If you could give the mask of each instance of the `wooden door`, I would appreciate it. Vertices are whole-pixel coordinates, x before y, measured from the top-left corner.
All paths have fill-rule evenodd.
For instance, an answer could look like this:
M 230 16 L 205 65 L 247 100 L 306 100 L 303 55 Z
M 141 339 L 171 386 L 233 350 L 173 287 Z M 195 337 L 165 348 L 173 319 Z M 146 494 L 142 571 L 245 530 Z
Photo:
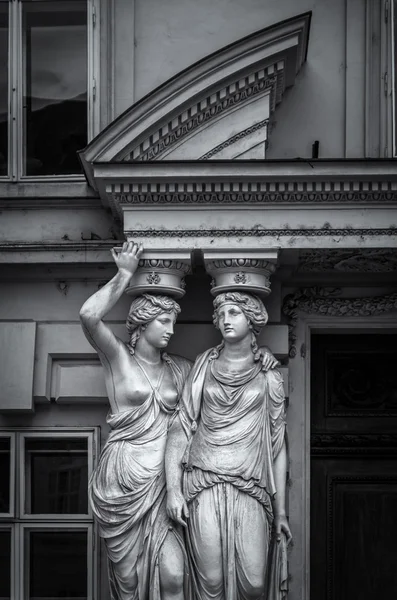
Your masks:
M 377 600 L 396 597 L 397 591 L 397 335 L 314 335 L 312 341 L 311 372 L 311 600 Z

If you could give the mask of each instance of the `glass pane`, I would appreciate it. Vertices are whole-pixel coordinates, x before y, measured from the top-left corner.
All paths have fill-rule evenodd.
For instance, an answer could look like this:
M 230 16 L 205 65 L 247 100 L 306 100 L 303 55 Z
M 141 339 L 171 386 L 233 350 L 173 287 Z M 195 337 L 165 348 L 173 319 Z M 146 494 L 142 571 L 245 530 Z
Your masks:
M 73 174 L 82 172 L 76 152 L 87 145 L 87 0 L 77 1 L 23 1 L 24 52 L 25 68 L 24 123 L 25 144 L 24 171 L 27 175 Z
M 0 513 L 10 513 L 10 463 L 11 457 L 10 438 L 0 438 L 0 509 Z
M 0 581 L 0 600 L 6 600 L 11 599 L 11 531 L 0 530 L 0 574 L 1 572 Z
M 82 600 L 87 598 L 87 532 L 75 531 L 30 531 L 28 534 L 30 538 L 29 549 L 29 599 L 34 600 L 62 598 L 67 599 L 78 599 Z
M 4 176 L 8 174 L 8 33 L 8 17 L 9 7 L 8 3 L 0 2 L 0 176 Z
M 88 499 L 87 495 L 88 481 L 88 445 L 87 438 L 63 439 L 27 439 L 25 440 L 26 458 L 26 512 L 32 514 L 88 514 Z
M 397 0 L 394 0 L 394 13 L 393 32 L 393 36 L 394 46 L 392 50 L 394 54 L 394 108 L 394 138 L 395 144 L 394 151 L 395 157 L 397 154 Z

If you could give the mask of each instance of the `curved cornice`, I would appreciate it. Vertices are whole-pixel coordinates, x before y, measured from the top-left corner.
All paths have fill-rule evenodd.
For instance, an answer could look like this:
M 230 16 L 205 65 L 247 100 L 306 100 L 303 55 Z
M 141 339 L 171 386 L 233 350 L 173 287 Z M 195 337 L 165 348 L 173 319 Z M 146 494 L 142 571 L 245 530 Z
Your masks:
M 174 77 L 143 98 L 116 119 L 95 138 L 80 155 L 88 181 L 93 188 L 97 188 L 93 170 L 93 163 L 105 163 L 136 160 L 156 160 L 166 157 L 172 146 L 176 146 L 211 123 L 260 97 L 267 96 L 269 104 L 269 116 L 281 99 L 285 89 L 293 84 L 297 73 L 305 60 L 306 56 L 311 13 L 305 13 L 252 34 L 232 44 L 196 63 Z M 247 129 L 250 133 L 255 123 L 250 123 Z M 208 158 L 199 154 L 190 158 Z M 220 140 L 232 144 L 233 139 Z

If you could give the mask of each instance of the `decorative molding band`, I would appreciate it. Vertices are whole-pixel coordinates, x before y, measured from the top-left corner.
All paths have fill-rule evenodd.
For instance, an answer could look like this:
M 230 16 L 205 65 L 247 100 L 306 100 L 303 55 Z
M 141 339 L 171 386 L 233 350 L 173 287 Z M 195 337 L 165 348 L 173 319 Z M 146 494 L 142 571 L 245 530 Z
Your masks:
M 335 236 L 347 237 L 354 236 L 358 237 L 369 236 L 389 236 L 396 235 L 396 231 L 394 228 L 382 229 L 353 229 L 349 228 L 341 229 L 330 228 L 314 229 L 238 229 L 237 228 L 221 230 L 217 229 L 200 229 L 156 230 L 152 229 L 146 230 L 124 230 L 125 235 L 129 237 L 142 238 L 156 237 L 173 238 L 200 237 L 266 237 L 268 236 L 277 238 L 288 236 L 318 237 Z
M 296 204 L 300 203 L 331 204 L 363 203 L 368 204 L 393 203 L 397 202 L 397 182 L 360 182 L 354 181 L 332 182 L 267 182 L 248 183 L 234 182 L 210 183 L 177 183 L 173 184 L 155 183 L 129 183 L 106 185 L 106 192 L 112 199 L 115 204 L 175 204 L 258 204 L 281 203 Z
M 363 248 L 359 250 L 344 249 L 338 250 L 324 249 L 302 250 L 299 255 L 299 264 L 296 271 L 306 273 L 315 273 L 335 271 L 342 273 L 385 273 L 397 271 L 397 250 L 391 249 L 381 249 Z
M 282 311 L 288 318 L 289 334 L 289 341 L 290 349 L 289 354 L 290 358 L 294 358 L 297 352 L 296 347 L 296 327 L 300 311 L 309 314 L 319 314 L 324 317 L 329 316 L 334 317 L 339 316 L 348 317 L 373 316 L 382 314 L 393 310 L 397 310 L 397 293 L 382 296 L 366 297 L 344 298 L 338 297 L 342 291 L 338 288 L 323 288 L 314 287 L 299 289 L 294 293 L 286 296 L 283 302 Z
M 167 123 L 162 123 L 161 127 L 129 152 L 122 160 L 128 162 L 134 160 L 143 161 L 154 160 L 160 157 L 163 153 L 202 126 L 217 117 L 221 116 L 256 97 L 270 92 L 270 114 L 274 111 L 276 104 L 280 102 L 284 88 L 284 62 L 280 61 L 272 65 L 253 73 L 247 75 L 200 100 Z
M 395 177 L 395 165 L 389 160 L 376 161 L 266 160 L 262 161 L 225 159 L 221 160 L 169 160 L 98 163 L 93 164 L 93 172 L 104 206 L 110 206 L 119 219 L 126 208 L 137 205 L 149 206 L 170 205 L 176 206 L 229 205 L 286 205 L 351 206 L 385 205 L 395 207 L 397 203 L 397 181 Z
M 207 160 L 211 158 L 226 148 L 240 140 L 265 127 L 267 127 L 269 120 L 265 119 L 253 125 L 233 136 L 227 140 L 217 146 L 202 156 L 201 156 L 199 160 Z

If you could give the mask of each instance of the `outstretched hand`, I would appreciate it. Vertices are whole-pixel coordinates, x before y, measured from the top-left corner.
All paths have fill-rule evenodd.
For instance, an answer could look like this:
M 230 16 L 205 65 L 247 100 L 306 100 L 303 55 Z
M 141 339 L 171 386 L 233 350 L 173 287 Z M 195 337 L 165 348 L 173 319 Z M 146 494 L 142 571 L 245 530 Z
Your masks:
M 139 260 L 143 252 L 143 247 L 142 242 L 139 246 L 135 243 L 131 242 L 125 242 L 122 247 L 121 252 L 116 252 L 115 248 L 111 248 L 111 253 L 116 265 L 120 271 L 126 271 L 131 277 L 137 269 L 139 262 Z
M 166 511 L 169 517 L 184 527 L 188 527 L 185 519 L 189 517 L 189 513 L 187 505 L 182 493 L 178 492 L 167 492 L 167 500 Z
M 275 357 L 270 350 L 265 345 L 259 348 L 254 357 L 254 360 L 257 361 L 261 359 L 262 363 L 262 370 L 266 372 L 277 367 L 281 366 L 281 364 Z

